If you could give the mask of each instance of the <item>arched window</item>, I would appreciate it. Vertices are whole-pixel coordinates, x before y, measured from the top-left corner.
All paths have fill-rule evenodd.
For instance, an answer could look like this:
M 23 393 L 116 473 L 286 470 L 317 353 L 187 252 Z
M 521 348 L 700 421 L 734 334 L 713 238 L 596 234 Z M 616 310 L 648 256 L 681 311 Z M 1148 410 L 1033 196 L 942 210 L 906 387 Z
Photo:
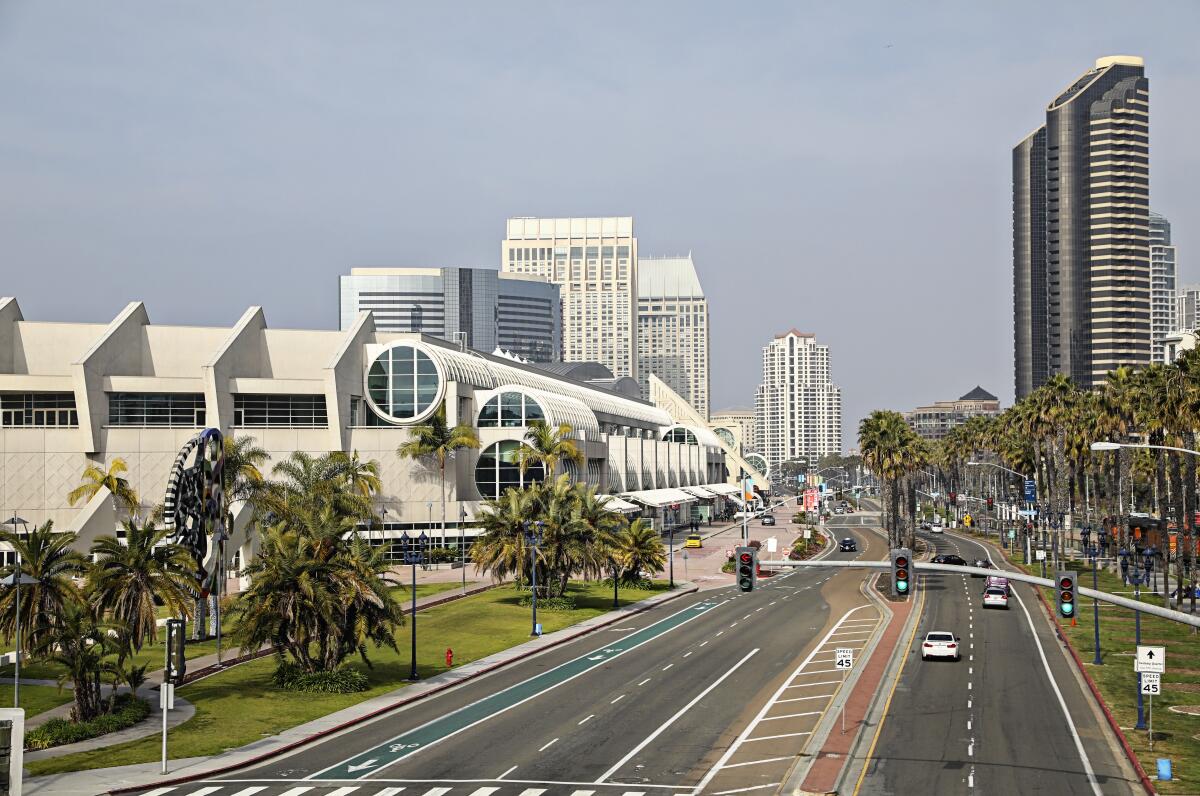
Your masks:
M 697 445 L 698 442 L 694 434 L 689 430 L 679 426 L 673 428 L 664 435 L 663 441 L 692 445 Z
M 736 445 L 733 433 L 728 429 L 721 427 L 719 427 L 713 430 L 717 437 L 725 443 L 730 448 L 736 450 Z
M 398 344 L 389 348 L 376 357 L 368 370 L 367 381 L 367 393 L 374 411 L 382 417 L 392 421 L 406 422 L 428 415 L 436 404 L 441 386 L 441 379 L 434 361 L 423 351 L 410 344 Z
M 522 393 L 514 391 L 507 391 L 498 394 L 487 401 L 479 413 L 477 426 L 480 428 L 513 427 L 527 427 L 534 419 L 546 420 L 544 410 L 536 400 Z
M 519 489 L 544 480 L 544 467 L 539 464 L 532 464 L 522 475 L 518 462 L 518 452 L 523 444 L 514 440 L 504 440 L 487 447 L 480 455 L 475 471 L 475 479 L 478 490 L 484 499 L 497 499 L 509 488 Z

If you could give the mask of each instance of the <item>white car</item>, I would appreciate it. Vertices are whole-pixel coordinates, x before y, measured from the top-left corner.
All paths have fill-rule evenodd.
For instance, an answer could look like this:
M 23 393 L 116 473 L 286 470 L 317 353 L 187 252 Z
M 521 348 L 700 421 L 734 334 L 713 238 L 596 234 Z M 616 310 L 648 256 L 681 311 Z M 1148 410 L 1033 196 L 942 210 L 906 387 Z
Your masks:
M 930 528 L 929 533 L 937 533 L 939 534 L 944 533 L 944 527 L 939 524 L 933 524 Z
M 960 655 L 958 639 L 954 634 L 946 631 L 930 631 L 926 635 L 922 645 L 922 660 L 928 660 L 932 658 L 949 658 L 956 661 L 960 660 Z
M 983 593 L 982 604 L 984 608 L 995 607 L 1006 609 L 1008 608 L 1008 589 L 989 585 Z

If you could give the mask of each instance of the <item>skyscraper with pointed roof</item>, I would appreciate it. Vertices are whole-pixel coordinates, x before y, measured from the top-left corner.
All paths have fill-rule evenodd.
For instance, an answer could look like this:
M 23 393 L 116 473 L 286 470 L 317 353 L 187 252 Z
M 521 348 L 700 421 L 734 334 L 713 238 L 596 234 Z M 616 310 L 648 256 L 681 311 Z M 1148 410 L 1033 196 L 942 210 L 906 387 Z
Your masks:
M 637 316 L 637 369 L 645 397 L 649 398 L 649 374 L 653 373 L 684 399 L 706 420 L 709 413 L 709 320 L 708 303 L 696 272 L 692 257 L 688 256 L 639 258 L 637 280 L 638 311 Z

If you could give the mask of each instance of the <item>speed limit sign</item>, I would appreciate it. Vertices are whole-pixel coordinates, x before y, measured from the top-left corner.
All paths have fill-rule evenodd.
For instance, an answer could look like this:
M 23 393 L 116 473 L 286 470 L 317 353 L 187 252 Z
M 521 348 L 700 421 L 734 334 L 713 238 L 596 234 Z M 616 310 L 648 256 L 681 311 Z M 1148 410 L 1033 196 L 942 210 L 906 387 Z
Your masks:
M 1161 674 L 1155 673 L 1141 673 L 1141 693 L 1144 695 L 1160 695 L 1161 691 Z

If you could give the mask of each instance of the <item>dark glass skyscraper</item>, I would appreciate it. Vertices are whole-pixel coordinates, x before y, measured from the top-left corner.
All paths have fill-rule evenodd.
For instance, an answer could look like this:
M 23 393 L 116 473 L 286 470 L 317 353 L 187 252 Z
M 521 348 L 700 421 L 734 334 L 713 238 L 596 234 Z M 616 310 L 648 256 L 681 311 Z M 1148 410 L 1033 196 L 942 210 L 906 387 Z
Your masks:
M 1142 366 L 1150 362 L 1149 149 L 1149 95 L 1141 57 L 1113 56 L 1100 59 L 1046 108 L 1046 123 L 1013 148 L 1013 191 L 1015 390 L 1019 399 L 1038 387 L 1052 374 L 1063 373 L 1084 389 L 1102 383 L 1108 372 L 1123 365 Z

